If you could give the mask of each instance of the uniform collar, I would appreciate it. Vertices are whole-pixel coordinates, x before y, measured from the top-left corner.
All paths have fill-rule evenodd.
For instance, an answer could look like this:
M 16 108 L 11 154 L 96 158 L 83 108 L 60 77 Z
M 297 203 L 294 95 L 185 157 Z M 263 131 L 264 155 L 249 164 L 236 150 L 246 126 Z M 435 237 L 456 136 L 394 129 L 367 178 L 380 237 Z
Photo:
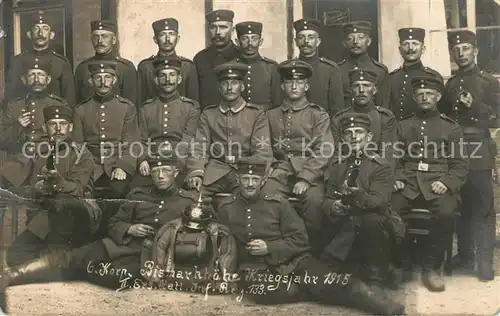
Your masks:
M 158 94 L 158 99 L 163 102 L 166 103 L 170 102 L 179 98 L 180 96 L 180 94 L 177 89 L 174 92 L 167 96 L 165 96 Z
M 114 98 L 115 96 L 116 95 L 112 92 L 104 96 L 101 96 L 95 93 L 93 98 L 98 102 L 101 103 L 107 102 Z
M 402 67 L 405 72 L 409 72 L 417 70 L 422 69 L 424 68 L 423 64 L 421 60 L 418 61 L 418 62 L 408 65 L 407 64 L 403 64 L 403 67 Z
M 98 54 L 96 53 L 94 57 L 98 60 L 115 60 L 118 55 L 114 48 L 107 54 Z
M 437 108 L 436 109 L 427 111 L 423 111 L 419 109 L 418 108 L 415 112 L 415 115 L 419 118 L 423 119 L 427 119 L 439 116 L 440 114 L 440 113 Z
M 352 107 L 355 112 L 360 113 L 367 113 L 371 111 L 376 108 L 375 103 L 374 105 L 373 99 L 370 103 L 364 106 L 360 106 L 356 105 L 353 101 Z
M 32 48 L 31 50 L 33 54 L 39 56 L 46 55 L 51 53 L 50 44 L 49 47 L 43 50 L 41 50 L 39 51 Z
M 261 60 L 262 58 L 262 57 L 258 52 L 257 54 L 251 57 L 246 57 L 248 56 L 241 55 L 237 58 L 237 62 L 241 62 L 249 64 L 249 63 L 253 63 Z
M 221 101 L 219 104 L 219 110 L 224 114 L 225 114 L 229 111 L 233 112 L 235 114 L 241 111 L 246 105 L 246 101 L 240 96 L 241 97 L 232 104 L 226 103 L 225 101 Z
M 175 58 L 178 57 L 178 56 L 175 50 L 174 51 L 172 54 L 168 55 L 166 55 L 162 53 L 159 50 L 157 53 L 154 57 L 154 58 L 161 57 L 166 57 L 166 56 Z
M 347 162 L 351 164 L 356 165 L 356 160 L 360 160 L 358 161 L 361 162 L 364 160 L 368 159 L 372 159 L 379 154 L 373 149 L 369 149 L 373 147 L 371 145 L 363 150 L 362 150 L 357 153 L 353 153 L 352 152 L 350 156 L 343 156 L 339 158 L 339 162 L 344 163 L 342 162 Z
M 354 56 L 350 54 L 348 54 L 347 59 L 350 62 L 354 64 L 356 64 L 366 62 L 372 62 L 372 60 L 368 53 L 363 54 L 358 56 Z
M 312 57 L 306 57 L 302 55 L 299 55 L 299 59 L 306 62 L 310 64 L 313 64 L 319 62 L 319 54 L 317 50 Z
M 228 46 L 221 50 L 219 50 L 214 46 L 213 45 L 211 46 L 216 53 L 220 55 L 226 59 L 233 59 L 235 54 L 238 53 L 238 50 L 236 45 L 231 41 Z
M 25 98 L 26 101 L 29 102 L 38 100 L 42 99 L 46 97 L 50 94 L 50 90 L 46 89 L 45 90 L 39 93 L 28 92 Z
M 309 102 L 306 97 L 300 103 L 292 105 L 289 101 L 285 99 L 282 103 L 281 106 L 282 111 L 285 112 L 291 109 L 295 111 L 298 111 L 303 109 L 309 106 Z
M 481 70 L 477 64 L 475 64 L 474 67 L 471 68 L 467 70 L 465 70 L 461 68 L 459 68 L 457 74 L 464 76 L 463 75 L 477 74 L 481 73 Z

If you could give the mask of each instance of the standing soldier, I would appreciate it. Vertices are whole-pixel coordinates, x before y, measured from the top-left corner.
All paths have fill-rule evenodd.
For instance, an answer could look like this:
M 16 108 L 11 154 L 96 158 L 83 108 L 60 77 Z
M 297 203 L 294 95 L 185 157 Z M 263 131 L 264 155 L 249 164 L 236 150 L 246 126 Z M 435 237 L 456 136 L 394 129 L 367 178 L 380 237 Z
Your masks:
M 96 185 L 112 189 L 112 195 L 106 198 L 124 198 L 131 178 L 134 174 L 137 166 L 137 153 L 133 151 L 135 147 L 133 143 L 140 145 L 140 135 L 137 120 L 137 110 L 132 102 L 112 92 L 112 87 L 118 80 L 117 76 L 118 72 L 116 63 L 103 61 L 93 61 L 86 64 L 91 77 L 91 81 L 94 91 L 94 96 L 79 104 L 75 110 L 73 135 L 76 142 L 84 143 L 93 155 L 96 165 L 93 176 Z
M 207 106 L 202 112 L 194 142 L 194 151 L 188 158 L 188 168 L 187 183 L 190 188 L 200 189 L 203 184 L 204 195 L 210 197 L 218 193 L 234 192 L 238 186 L 238 178 L 236 170 L 237 160 L 243 157 L 253 156 L 258 157 L 271 163 L 272 157 L 272 151 L 270 141 L 269 121 L 264 110 L 257 105 L 245 101 L 241 95 L 244 88 L 243 80 L 247 70 L 246 65 L 231 62 L 218 66 L 215 70 L 218 78 L 220 94 L 223 100 L 219 104 Z
M 302 19 L 294 22 L 294 26 L 296 33 L 295 42 L 300 51 L 299 59 L 308 63 L 313 69 L 313 74 L 309 81 L 310 87 L 307 93 L 307 100 L 320 106 L 331 116 L 335 115 L 337 112 L 345 107 L 343 86 L 342 85 L 342 73 L 337 64 L 323 57 L 319 57 L 318 47 L 321 43 L 320 31 L 321 27 L 321 23 L 316 20 L 310 20 Z
M 429 228 L 429 235 L 424 237 L 422 248 L 422 282 L 431 291 L 445 291 L 445 285 L 441 270 L 448 241 L 453 230 L 454 213 L 456 209 L 460 190 L 467 177 L 468 163 L 461 150 L 462 142 L 462 132 L 459 125 L 444 114 L 440 114 L 437 107 L 441 94 L 442 81 L 430 74 L 420 77 L 411 78 L 415 101 L 420 106 L 412 115 L 400 121 L 398 136 L 399 143 L 404 146 L 403 151 L 404 155 L 398 160 L 395 176 L 394 193 L 392 197 L 392 206 L 394 211 L 404 214 L 412 208 L 421 208 L 428 209 L 436 217 Z
M 72 67 L 66 57 L 57 53 L 51 49 L 50 45 L 55 36 L 55 31 L 52 29 L 52 25 L 45 15 L 43 11 L 39 11 L 36 15 L 31 18 L 30 25 L 31 27 L 27 33 L 27 37 L 32 41 L 32 48 L 21 54 L 14 57 L 11 64 L 5 91 L 6 93 L 5 100 L 10 101 L 18 97 L 26 95 L 26 89 L 21 80 L 21 76 L 25 75 L 24 70 L 25 64 L 31 62 L 37 57 L 41 63 L 49 65 L 48 73 L 52 79 L 47 90 L 51 93 L 63 98 L 72 108 L 75 104 L 75 92 Z
M 233 24 L 234 12 L 229 10 L 216 10 L 207 14 L 206 17 L 208 24 L 208 30 L 210 35 L 211 45 L 196 54 L 193 60 L 198 75 L 199 89 L 199 101 L 202 109 L 209 105 L 214 105 L 220 102 L 220 96 L 217 92 L 218 90 L 217 77 L 215 71 L 215 67 L 224 63 L 234 60 L 239 57 L 239 52 L 236 45 L 232 42 L 231 37 L 233 29 Z
M 404 61 L 403 65 L 390 73 L 385 85 L 381 87 L 377 95 L 378 105 L 389 109 L 395 114 L 397 121 L 413 113 L 417 107 L 416 103 L 413 99 L 413 93 L 411 83 L 411 77 L 430 74 L 443 81 L 442 77 L 437 71 L 422 64 L 421 57 L 426 48 L 424 44 L 425 34 L 425 30 L 421 28 L 403 28 L 398 31 L 400 40 L 399 51 Z
M 319 251 L 319 244 L 320 237 L 318 233 L 321 221 L 320 208 L 323 192 L 324 173 L 333 154 L 334 148 L 334 141 L 330 127 L 330 118 L 327 112 L 320 106 L 309 101 L 306 96 L 313 70 L 309 64 L 303 61 L 294 59 L 281 63 L 278 69 L 282 78 L 282 87 L 285 97 L 281 106 L 268 112 L 275 161 L 272 166 L 273 170 L 263 189 L 266 194 L 296 195 L 303 200 L 303 209 L 301 215 L 304 219 L 313 249 Z
M 167 56 L 172 57 L 178 57 L 181 61 L 181 67 L 180 74 L 182 79 L 178 87 L 180 95 L 198 101 L 198 78 L 195 67 L 192 61 L 184 57 L 177 55 L 176 47 L 180 39 L 178 21 L 172 17 L 155 21 L 152 25 L 154 33 L 153 41 L 158 45 L 158 53 L 148 58 L 141 61 L 138 66 L 138 102 L 137 106 L 141 107 L 143 102 L 149 99 L 154 98 L 157 94 L 155 82 L 156 71 L 153 65 L 154 59 Z
M 28 177 L 26 171 L 32 167 L 33 161 L 28 157 L 36 153 L 38 143 L 44 141 L 48 140 L 47 132 L 43 128 L 45 120 L 44 121 L 43 108 L 50 106 L 61 105 L 68 106 L 65 100 L 51 93 L 48 88 L 52 78 L 49 74 L 51 69 L 49 60 L 35 57 L 24 57 L 22 68 L 18 66 L 23 75 L 21 75 L 21 80 L 26 86 L 29 91 L 26 95 L 13 100 L 8 103 L 0 118 L 0 145 L 7 153 L 6 160 L 1 169 L 1 180 L 3 188 L 19 188 L 25 185 Z
M 88 64 L 94 61 L 106 62 L 113 61 L 116 63 L 116 74 L 117 80 L 113 88 L 114 93 L 136 104 L 137 100 L 137 74 L 134 64 L 130 61 L 120 57 L 116 51 L 117 35 L 117 28 L 115 23 L 111 21 L 102 20 L 100 21 L 93 21 L 90 23 L 92 44 L 95 51 L 95 56 L 89 58 L 80 63 L 75 70 L 76 102 L 81 103 L 94 95 L 94 89 L 90 79 L 91 75 L 89 71 Z
M 137 187 L 139 183 L 148 184 L 151 178 L 149 177 L 150 167 L 147 160 L 149 152 L 157 152 L 159 147 L 164 143 L 166 147 L 171 147 L 179 156 L 181 170 L 186 168 L 186 160 L 190 146 L 195 135 L 200 115 L 200 111 L 199 104 L 195 101 L 182 96 L 181 97 L 177 87 L 181 81 L 182 63 L 182 59 L 173 56 L 169 57 L 159 57 L 154 59 L 152 63 L 156 70 L 155 78 L 153 82 L 157 88 L 157 96 L 144 102 L 143 106 L 139 110 L 139 128 L 141 132 L 141 137 L 144 147 L 143 155 L 138 159 L 140 175 L 136 175 L 137 182 L 137 186 L 135 178 L 132 187 Z M 153 148 L 149 148 L 149 144 L 151 144 Z
M 371 119 L 370 131 L 372 135 L 371 141 L 377 145 L 377 153 L 389 162 L 393 162 L 393 147 L 396 141 L 397 135 L 397 124 L 393 113 L 389 110 L 376 105 L 374 99 L 377 92 L 377 74 L 369 69 L 358 69 L 350 72 L 349 75 L 351 89 L 351 93 L 353 100 L 352 106 L 338 113 L 332 120 L 332 129 L 333 137 L 337 144 L 341 142 L 343 133 L 340 123 L 340 119 L 344 114 L 351 113 L 365 113 L 369 115 Z
M 339 64 L 342 74 L 344 89 L 345 107 L 352 105 L 352 97 L 350 93 L 349 74 L 350 70 L 356 70 L 360 68 L 373 70 L 377 75 L 377 88 L 380 89 L 384 86 L 388 75 L 388 70 L 386 66 L 376 61 L 370 56 L 368 55 L 367 51 L 372 42 L 371 35 L 371 23 L 364 21 L 346 23 L 343 27 L 344 35 L 344 39 L 343 44 L 348 51 L 347 57 L 341 62 Z
M 470 155 L 470 171 L 466 182 L 461 191 L 461 214 L 457 231 L 459 256 L 455 258 L 455 263 L 465 268 L 473 270 L 477 263 L 478 279 L 486 281 L 494 279 L 493 262 L 493 256 L 495 236 L 495 225 L 494 194 L 492 180 L 492 170 L 495 166 L 496 146 L 490 135 L 489 128 L 495 127 L 496 119 L 500 118 L 500 85 L 496 78 L 480 70 L 475 61 L 478 51 L 476 43 L 476 35 L 469 31 L 461 31 L 450 34 L 449 40 L 453 58 L 459 67 L 457 74 L 446 82 L 447 102 L 443 104 L 442 112 L 449 115 L 461 125 L 463 131 L 467 154 Z
M 249 21 L 247 22 L 242 22 L 236 25 L 236 29 L 241 55 L 236 61 L 247 65 L 248 70 L 245 79 L 245 89 L 242 94 L 245 100 L 252 103 L 263 106 L 265 110 L 279 106 L 282 100 L 280 84 L 280 78 L 277 69 L 277 62 L 268 58 L 261 56 L 259 52 L 259 48 L 263 42 L 262 33 L 263 23 Z

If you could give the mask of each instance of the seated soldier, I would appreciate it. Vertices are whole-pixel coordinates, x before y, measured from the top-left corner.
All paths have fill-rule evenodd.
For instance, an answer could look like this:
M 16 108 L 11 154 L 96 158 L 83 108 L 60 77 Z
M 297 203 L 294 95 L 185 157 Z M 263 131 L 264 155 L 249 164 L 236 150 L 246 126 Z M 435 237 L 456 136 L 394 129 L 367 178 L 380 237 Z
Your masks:
M 422 264 L 423 271 L 422 280 L 425 286 L 431 291 L 445 291 L 445 286 L 441 271 L 449 235 L 453 233 L 452 229 L 454 219 L 453 215 L 457 206 L 458 199 L 457 195 L 467 176 L 468 170 L 468 159 L 462 155 L 461 144 L 462 133 L 459 125 L 445 115 L 440 113 L 437 108 L 437 104 L 441 98 L 441 82 L 433 76 L 420 76 L 412 78 L 412 84 L 414 91 L 414 99 L 419 107 L 415 113 L 401 120 L 398 132 L 399 141 L 404 148 L 404 155 L 397 162 L 394 188 L 395 192 L 392 198 L 392 209 L 402 214 L 412 208 L 426 208 L 436 216 L 430 224 L 430 234 L 424 237 Z
M 358 275 L 362 279 L 368 282 L 386 283 L 389 270 L 391 243 L 390 237 L 389 206 L 393 180 L 393 172 L 390 162 L 378 155 L 374 149 L 370 150 L 373 134 L 370 129 L 371 119 L 367 113 L 346 113 L 338 119 L 344 147 L 348 148 L 348 153 L 344 152 L 342 156 L 335 156 L 328 172 L 328 179 L 322 209 L 325 215 L 324 228 L 326 249 L 320 258 L 326 262 L 341 262 Z
M 183 210 L 192 205 L 196 200 L 196 193 L 178 189 L 175 184 L 175 178 L 178 173 L 178 160 L 170 156 L 170 158 L 150 158 L 151 174 L 154 184 L 153 188 L 138 188 L 131 191 L 117 213 L 112 217 L 109 223 L 109 237 L 100 240 L 69 252 L 60 252 L 53 255 L 49 255 L 22 265 L 14 266 L 3 273 L 0 278 L 0 301 L 8 285 L 29 283 L 31 278 L 44 274 L 48 271 L 63 269 L 66 275 L 78 279 L 85 279 L 96 284 L 112 288 L 126 287 L 122 282 L 132 280 L 132 275 L 140 279 L 141 257 L 141 252 L 148 253 L 157 230 L 164 224 L 176 218 L 181 216 Z M 123 271 L 119 274 L 103 273 L 95 273 L 104 267 L 109 271 Z
M 354 275 L 344 273 L 334 265 L 329 266 L 315 259 L 308 253 L 310 249 L 304 223 L 286 200 L 280 195 L 262 195 L 260 190 L 265 174 L 266 162 L 250 158 L 239 161 L 240 192 L 226 199 L 219 204 L 218 221 L 229 228 L 235 237 L 237 244 L 239 269 L 241 281 L 240 286 L 244 288 L 258 287 L 258 294 L 253 297 L 256 302 L 266 304 L 278 304 L 298 300 L 300 292 L 313 299 L 319 300 L 325 303 L 351 306 L 370 313 L 385 314 L 403 314 L 404 306 L 385 296 L 383 290 L 376 286 L 368 286 Z M 289 288 L 283 278 L 293 278 L 293 284 Z M 306 276 L 318 281 L 314 282 L 306 282 Z
M 43 115 L 46 121 L 43 130 L 48 134 L 51 143 L 41 143 L 35 152 L 40 153 L 32 157 L 34 161 L 31 168 L 26 170 L 32 187 L 32 196 L 39 208 L 47 208 L 39 213 L 27 224 L 27 229 L 16 238 L 7 252 L 7 264 L 14 266 L 38 258 L 41 252 L 48 248 L 55 251 L 59 248 L 76 248 L 88 243 L 100 224 L 102 215 L 95 202 L 87 199 L 92 197 L 92 185 L 90 177 L 94 166 L 92 156 L 84 147 L 71 141 L 72 121 L 73 111 L 65 105 L 56 105 L 43 108 Z

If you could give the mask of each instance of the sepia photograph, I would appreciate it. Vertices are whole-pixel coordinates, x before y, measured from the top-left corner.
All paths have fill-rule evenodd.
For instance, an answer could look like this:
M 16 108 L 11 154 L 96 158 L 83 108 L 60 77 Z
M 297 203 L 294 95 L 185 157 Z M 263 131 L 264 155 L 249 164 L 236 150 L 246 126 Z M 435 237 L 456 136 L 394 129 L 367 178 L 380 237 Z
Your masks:
M 321 315 L 500 316 L 500 0 L 0 0 L 0 315 L 180 315 L 219 316 L 252 315 L 294 316 Z

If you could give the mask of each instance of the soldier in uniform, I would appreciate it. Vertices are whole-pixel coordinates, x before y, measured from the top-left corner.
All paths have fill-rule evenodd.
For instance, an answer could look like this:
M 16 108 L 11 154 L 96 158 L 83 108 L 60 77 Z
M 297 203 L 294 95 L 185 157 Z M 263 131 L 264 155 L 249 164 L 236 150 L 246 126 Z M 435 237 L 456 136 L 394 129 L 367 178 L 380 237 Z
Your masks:
M 152 25 L 154 33 L 153 41 L 158 45 L 158 53 L 148 58 L 141 61 L 138 66 L 138 104 L 139 108 L 146 100 L 156 97 L 157 94 L 155 82 L 156 71 L 153 63 L 156 58 L 168 57 L 178 57 L 181 61 L 181 68 L 180 72 L 181 82 L 178 86 L 178 90 L 180 95 L 197 101 L 199 92 L 198 87 L 198 78 L 195 66 L 192 61 L 184 57 L 177 55 L 176 47 L 180 39 L 178 21 L 172 17 L 155 21 Z
M 368 55 L 367 51 L 372 41 L 370 33 L 371 33 L 371 23 L 364 21 L 353 22 L 343 25 L 344 37 L 343 45 L 348 49 L 348 55 L 339 65 L 342 75 L 344 90 L 345 107 L 352 105 L 352 97 L 350 93 L 349 75 L 348 75 L 351 70 L 356 70 L 359 68 L 373 70 L 377 75 L 377 88 L 381 89 L 385 84 L 388 74 L 388 70 L 386 66 L 378 62 Z M 376 103 L 380 105 L 383 103 L 377 101 Z
M 92 21 L 90 24 L 92 45 L 95 51 L 95 55 L 81 62 L 77 67 L 75 71 L 76 103 L 81 103 L 94 95 L 94 90 L 90 79 L 91 75 L 88 68 L 88 64 L 95 61 L 100 62 L 108 62 L 112 61 L 116 63 L 116 74 L 117 80 L 113 87 L 113 92 L 118 95 L 136 104 L 137 100 L 137 73 L 134 64 L 130 61 L 119 56 L 116 49 L 117 35 L 117 27 L 115 23 L 111 21 L 102 20 L 98 21 Z
M 468 161 L 462 152 L 462 132 L 459 125 L 447 116 L 438 112 L 437 105 L 441 96 L 441 90 L 442 82 L 432 74 L 411 78 L 415 100 L 419 106 L 415 113 L 400 121 L 398 133 L 398 139 L 404 147 L 404 155 L 398 159 L 396 171 L 394 188 L 395 192 L 392 197 L 392 209 L 402 215 L 411 208 L 426 208 L 435 215 L 435 219 L 428 228 L 431 233 L 427 236 L 422 236 L 424 240 L 421 260 L 423 270 L 422 277 L 423 284 L 431 291 L 445 291 L 445 285 L 442 277 L 441 266 L 444 260 L 444 253 L 450 236 L 453 232 L 454 213 L 457 206 L 459 192 L 466 179 L 468 171 Z
M 257 291 L 250 291 L 254 300 L 262 304 L 279 304 L 306 299 L 318 300 L 326 304 L 344 305 L 360 309 L 369 313 L 394 315 L 403 313 L 404 306 L 385 296 L 378 286 L 369 286 L 361 281 L 353 274 L 346 274 L 334 264 L 330 266 L 315 259 L 308 253 L 309 248 L 306 230 L 303 222 L 286 199 L 279 195 L 261 193 L 261 188 L 267 172 L 267 162 L 252 157 L 241 159 L 238 163 L 238 169 L 241 186 L 239 192 L 221 201 L 217 216 L 220 223 L 228 227 L 235 237 L 238 255 L 239 284 L 240 290 L 257 288 Z M 304 282 L 306 275 L 318 282 Z M 284 280 L 289 278 L 290 282 L 288 286 Z
M 495 235 L 495 225 L 494 194 L 492 180 L 492 170 L 495 166 L 496 146 L 490 135 L 489 128 L 496 127 L 497 120 L 500 116 L 500 85 L 497 79 L 479 69 L 475 62 L 478 52 L 476 44 L 476 35 L 469 31 L 461 31 L 450 34 L 449 39 L 452 55 L 459 67 L 457 74 L 446 82 L 446 101 L 441 110 L 459 123 L 463 131 L 467 154 L 470 155 L 470 170 L 467 180 L 460 193 L 461 197 L 460 215 L 457 232 L 459 256 L 455 258 L 455 264 L 467 269 L 473 269 L 477 262 L 478 279 L 486 281 L 494 279 L 493 262 L 493 255 Z
M 139 174 L 135 177 L 131 187 L 135 187 L 140 184 L 145 185 L 149 184 L 149 175 L 150 167 L 147 161 L 148 151 L 156 152 L 158 147 L 163 143 L 167 146 L 173 147 L 179 155 L 181 160 L 181 167 L 185 170 L 188 151 L 195 135 L 200 115 L 200 111 L 199 104 L 195 101 L 186 97 L 181 96 L 178 90 L 178 86 L 181 81 L 182 61 L 179 57 L 159 57 L 154 59 L 152 63 L 156 71 L 154 82 L 157 88 L 157 96 L 147 100 L 139 110 L 139 127 L 144 148 L 142 157 L 139 157 Z
M 108 187 L 112 190 L 110 198 L 124 198 L 129 183 L 136 171 L 138 154 L 133 143 L 137 143 L 140 148 L 140 133 L 138 127 L 136 108 L 131 101 L 113 93 L 113 86 L 118 80 L 118 69 L 116 63 L 101 61 L 86 62 L 91 78 L 91 83 L 95 92 L 92 97 L 79 104 L 75 110 L 73 137 L 76 142 L 84 143 L 94 156 L 96 166 L 93 176 L 96 186 Z
M 313 69 L 313 74 L 309 81 L 311 86 L 307 94 L 308 100 L 324 108 L 331 117 L 336 114 L 339 110 L 344 109 L 344 94 L 342 82 L 342 73 L 337 64 L 324 57 L 319 57 L 318 47 L 321 43 L 320 30 L 322 25 L 318 20 L 302 19 L 294 22 L 294 26 L 296 33 L 295 42 L 300 51 L 299 59 L 308 63 Z
M 22 72 L 21 80 L 29 91 L 26 95 L 17 98 L 8 102 L 7 107 L 0 117 L 0 145 L 7 153 L 6 159 L 0 171 L 2 187 L 16 190 L 24 186 L 29 184 L 28 180 L 29 176 L 26 172 L 32 168 L 33 162 L 29 157 L 36 153 L 36 144 L 47 139 L 47 134 L 43 128 L 44 122 L 43 109 L 48 106 L 61 105 L 68 106 L 66 101 L 50 92 L 49 87 L 52 78 L 49 74 L 51 70 L 50 64 L 50 60 L 31 56 L 24 58 L 21 71 L 20 65 L 18 70 Z
M 310 241 L 315 251 L 319 251 L 319 229 L 321 221 L 319 206 L 323 197 L 323 176 L 334 151 L 334 141 L 330 127 L 330 118 L 327 112 L 320 106 L 309 101 L 305 95 L 310 85 L 309 80 L 313 73 L 312 67 L 306 62 L 294 59 L 286 61 L 280 64 L 278 70 L 282 78 L 282 86 L 285 96 L 284 100 L 280 107 L 267 112 L 270 126 L 274 158 L 273 169 L 262 191 L 268 194 L 280 193 L 286 196 L 295 195 L 301 198 L 303 202 L 303 208 L 300 214 L 304 219 L 308 230 Z
M 340 134 L 342 141 L 349 145 L 349 152 L 339 156 L 335 156 L 328 171 L 325 198 L 321 207 L 325 215 L 324 228 L 326 247 L 321 259 L 326 262 L 341 262 L 354 271 L 365 281 L 386 284 L 389 280 L 389 267 L 391 255 L 391 234 L 388 209 L 392 192 L 393 176 L 392 165 L 369 146 L 373 139 L 374 134 L 371 130 L 372 123 L 370 115 L 366 113 L 347 112 L 338 118 Z
M 441 75 L 435 70 L 422 64 L 421 57 L 426 48 L 424 43 L 425 35 L 425 30 L 421 28 L 403 28 L 398 31 L 400 42 L 399 51 L 404 61 L 403 65 L 390 73 L 385 85 L 379 89 L 377 100 L 381 102 L 377 105 L 385 107 L 392 111 L 398 120 L 413 113 L 417 106 L 413 98 L 413 93 L 411 85 L 411 77 L 427 74 L 432 75 L 442 81 Z
M 178 173 L 177 162 L 173 154 L 168 158 L 151 158 L 150 163 L 152 167 L 151 176 L 155 186 L 147 189 L 137 188 L 130 192 L 118 211 L 111 219 L 108 224 L 109 236 L 103 239 L 70 251 L 51 253 L 40 258 L 21 265 L 14 266 L 0 275 L 0 296 L 4 296 L 8 285 L 31 283 L 33 279 L 50 271 L 62 270 L 66 278 L 86 280 L 99 285 L 115 289 L 124 289 L 134 286 L 136 279 L 140 279 L 141 255 L 145 249 L 151 248 L 152 241 L 157 231 L 164 224 L 181 216 L 183 210 L 196 202 L 197 195 L 192 192 L 181 190 L 175 186 L 175 178 Z
M 263 24 L 258 22 L 249 21 L 236 24 L 236 29 L 241 55 L 235 61 L 246 64 L 248 69 L 245 78 L 245 89 L 242 94 L 244 99 L 248 102 L 263 106 L 265 110 L 277 107 L 281 104 L 282 98 L 282 91 L 280 87 L 280 78 L 277 69 L 277 62 L 268 58 L 264 57 L 259 53 L 259 49 L 263 42 L 262 33 Z
M 343 131 L 339 119 L 348 113 L 365 113 L 369 115 L 371 119 L 370 131 L 372 134 L 372 138 L 371 142 L 377 144 L 377 153 L 384 158 L 391 162 L 393 161 L 393 147 L 396 141 L 397 135 L 397 125 L 396 120 L 392 112 L 375 104 L 375 96 L 378 90 L 376 86 L 377 82 L 377 74 L 369 69 L 359 69 L 350 71 L 349 77 L 351 88 L 351 93 L 353 100 L 352 106 L 338 113 L 332 120 L 332 130 L 334 141 L 341 143 Z
M 218 88 L 217 84 L 218 80 L 215 71 L 215 67 L 233 60 L 239 57 L 239 52 L 237 46 L 232 42 L 231 37 L 233 29 L 233 24 L 234 12 L 229 10 L 216 10 L 207 14 L 206 17 L 208 24 L 208 29 L 212 45 L 207 47 L 196 54 L 193 60 L 198 75 L 199 89 L 199 101 L 202 109 L 209 105 L 218 104 L 221 99 L 217 92 Z
M 47 72 L 51 78 L 48 88 L 49 93 L 55 94 L 67 101 L 70 106 L 75 106 L 75 92 L 72 67 L 66 57 L 57 53 L 51 49 L 50 45 L 55 36 L 55 32 L 52 28 L 52 24 L 45 15 L 43 11 L 39 11 L 37 14 L 31 17 L 30 25 L 31 27 L 27 33 L 28 38 L 32 41 L 32 48 L 14 57 L 11 63 L 5 90 L 6 95 L 5 100 L 10 101 L 19 97 L 24 96 L 27 92 L 21 78 L 25 73 L 25 68 L 26 63 L 30 63 L 35 59 L 44 64 L 49 65 Z
M 218 104 L 208 106 L 202 112 L 194 142 L 194 151 L 188 158 L 188 163 L 187 185 L 191 188 L 201 189 L 202 183 L 205 196 L 211 196 L 217 193 L 232 192 L 238 187 L 238 180 L 235 164 L 240 157 L 254 156 L 259 157 L 271 163 L 272 153 L 270 138 L 269 122 L 265 112 L 260 106 L 245 101 L 241 95 L 244 90 L 244 77 L 248 68 L 243 64 L 231 62 L 219 66 L 215 69 L 218 78 L 220 94 L 223 100 Z

